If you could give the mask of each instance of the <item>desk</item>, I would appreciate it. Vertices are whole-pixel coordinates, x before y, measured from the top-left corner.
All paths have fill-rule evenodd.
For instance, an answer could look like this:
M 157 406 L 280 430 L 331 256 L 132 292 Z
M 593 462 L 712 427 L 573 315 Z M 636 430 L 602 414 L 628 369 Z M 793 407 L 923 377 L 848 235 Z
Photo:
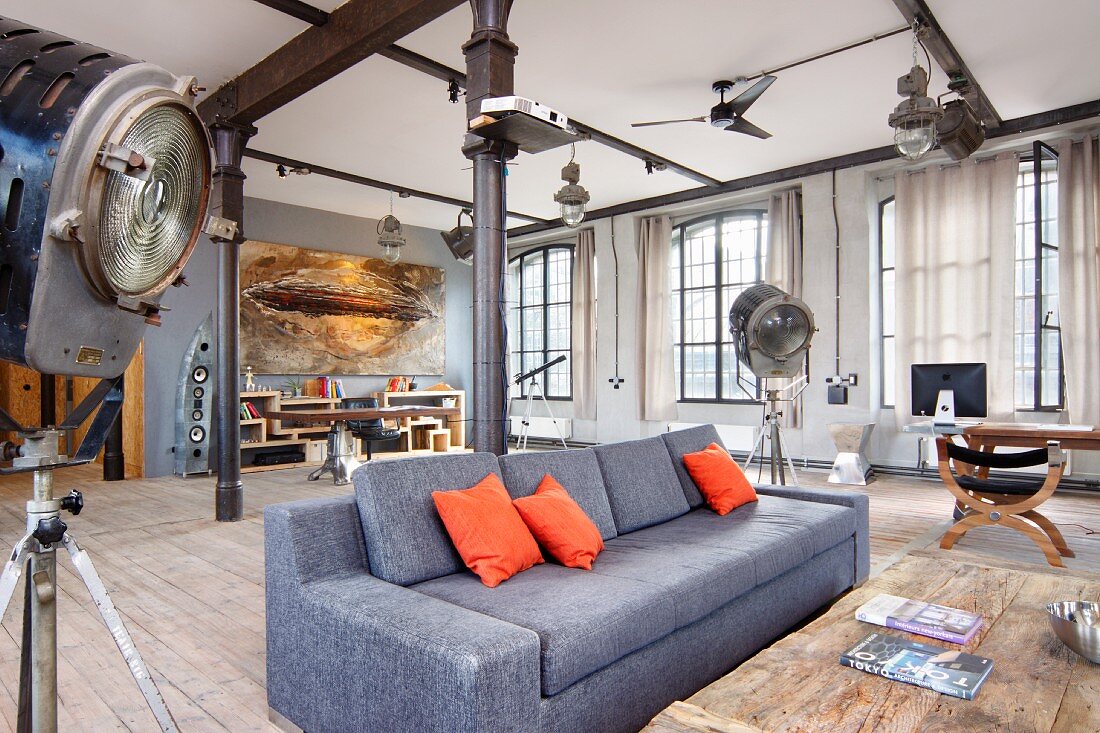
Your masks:
M 991 450 L 997 446 L 1020 447 L 1045 447 L 1048 441 L 1058 441 L 1062 449 L 1100 451 L 1100 430 L 1065 430 L 1053 429 L 1037 424 L 1015 423 L 985 423 L 966 427 L 961 431 L 969 447 L 976 450 Z
M 328 445 L 326 458 L 322 467 L 309 476 L 310 480 L 316 480 L 326 473 L 332 473 L 335 486 L 350 483 L 351 474 L 360 464 L 356 456 L 354 437 L 347 427 L 347 420 L 391 419 L 426 416 L 448 416 L 460 414 L 458 407 L 424 406 L 402 406 L 400 407 L 306 410 L 270 410 L 264 413 L 265 418 L 317 424 L 331 423 L 332 427 L 328 435 Z

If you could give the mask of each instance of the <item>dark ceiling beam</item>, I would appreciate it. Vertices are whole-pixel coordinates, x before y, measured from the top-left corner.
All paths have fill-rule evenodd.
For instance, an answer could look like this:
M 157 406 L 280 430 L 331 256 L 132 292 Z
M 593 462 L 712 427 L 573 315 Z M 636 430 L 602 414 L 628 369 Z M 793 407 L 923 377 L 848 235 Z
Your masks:
M 210 121 L 217 117 L 235 123 L 250 124 L 308 92 L 375 53 L 460 5 L 464 4 L 464 0 L 349 0 L 329 15 L 325 25 L 308 28 L 263 59 L 214 92 L 198 106 L 204 120 Z
M 328 22 L 329 13 L 299 0 L 255 0 L 256 2 L 315 26 L 321 26 Z
M 987 129 L 991 130 L 1003 123 L 1001 118 L 961 56 L 944 31 L 927 4 L 926 0 L 892 0 L 910 25 L 916 24 L 924 29 L 921 38 L 930 54 L 951 80 L 961 76 L 968 80 L 972 88 L 974 98 L 967 101 L 976 102 L 976 108 Z
M 272 153 L 249 148 L 244 151 L 244 157 L 278 165 L 282 165 L 288 168 L 308 169 L 311 173 L 399 194 L 454 206 L 466 209 L 472 209 L 472 202 L 390 183 Z M 506 214 L 512 218 L 530 221 L 540 225 L 548 225 L 556 221 L 521 213 L 510 211 Z
M 570 122 L 580 134 L 598 143 L 645 162 L 649 162 L 708 186 L 719 186 L 721 181 L 694 170 L 669 159 L 604 132 L 571 118 Z M 455 81 L 463 90 L 467 87 L 465 73 L 398 45 L 391 45 L 385 49 L 379 50 L 378 54 L 445 82 Z
M 893 146 L 885 146 L 723 182 L 718 189 L 703 187 L 627 202 L 589 211 L 586 215 L 585 222 L 664 207 L 773 184 L 795 180 L 827 172 L 896 159 L 897 153 Z M 998 128 L 987 131 L 987 140 L 1026 133 L 1092 118 L 1100 118 L 1100 99 L 1088 102 L 1004 121 Z M 508 233 L 510 238 L 551 230 L 562 226 L 556 219 L 548 224 L 534 224 L 510 229 Z

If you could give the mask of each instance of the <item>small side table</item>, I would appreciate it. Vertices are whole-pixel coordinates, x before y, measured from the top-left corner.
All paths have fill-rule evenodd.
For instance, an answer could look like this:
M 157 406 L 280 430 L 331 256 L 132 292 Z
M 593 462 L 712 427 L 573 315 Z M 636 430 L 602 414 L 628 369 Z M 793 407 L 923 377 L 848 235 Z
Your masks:
M 874 474 L 870 463 L 865 454 L 869 439 L 875 427 L 876 423 L 832 423 L 827 426 L 838 452 L 828 479 L 829 484 L 866 485 L 874 480 Z

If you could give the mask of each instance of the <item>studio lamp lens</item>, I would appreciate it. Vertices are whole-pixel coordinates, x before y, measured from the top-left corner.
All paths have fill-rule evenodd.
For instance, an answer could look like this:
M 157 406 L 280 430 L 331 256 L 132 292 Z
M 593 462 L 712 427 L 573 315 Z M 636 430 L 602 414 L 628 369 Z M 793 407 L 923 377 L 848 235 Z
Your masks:
M 122 146 L 155 160 L 147 180 L 114 170 L 108 172 L 104 183 L 99 221 L 100 233 L 97 265 L 111 290 L 118 294 L 140 295 L 161 287 L 195 242 L 204 206 L 205 188 L 209 164 L 208 148 L 192 112 L 178 105 L 165 104 L 152 108 L 140 115 L 121 141 Z
M 804 313 L 799 308 L 789 305 L 781 305 L 771 310 L 759 323 L 758 338 L 761 348 L 775 357 L 782 357 L 792 354 L 803 346 L 810 333 L 809 323 Z

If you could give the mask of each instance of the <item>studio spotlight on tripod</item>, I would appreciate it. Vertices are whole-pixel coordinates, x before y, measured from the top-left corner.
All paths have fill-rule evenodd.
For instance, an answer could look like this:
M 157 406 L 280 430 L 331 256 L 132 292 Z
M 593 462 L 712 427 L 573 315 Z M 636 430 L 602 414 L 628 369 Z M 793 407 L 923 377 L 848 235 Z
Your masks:
M 22 575 L 26 574 L 18 730 L 53 731 L 57 730 L 57 686 L 56 549 L 64 547 L 89 591 L 162 731 L 176 731 L 176 724 L 88 556 L 72 537 L 60 513 L 78 514 L 84 505 L 80 491 L 58 499 L 53 496 L 53 470 L 94 460 L 122 406 L 122 374 L 137 349 L 147 324 L 160 325 L 160 298 L 169 285 L 183 284 L 182 270 L 202 231 L 235 232 L 236 224 L 206 216 L 211 176 L 210 141 L 194 107 L 195 79 L 170 75 L 164 69 L 9 19 L 0 19 L 0 261 L 0 358 L 47 374 L 101 378 L 99 383 L 59 426 L 26 427 L 0 409 L 0 430 L 15 432 L 17 440 L 0 443 L 0 474 L 33 472 L 34 493 L 26 508 L 26 534 L 16 543 L 0 577 L 0 614 L 6 608 Z M 72 457 L 60 453 L 59 436 L 91 419 L 86 436 Z
M 815 329 L 813 313 L 804 302 L 769 284 L 759 284 L 745 290 L 737 298 L 729 311 L 729 327 L 734 339 L 737 358 L 737 380 L 747 392 L 752 393 L 754 387 L 743 382 L 740 371 L 742 365 L 746 366 L 763 384 L 768 405 L 763 427 L 745 464 L 746 470 L 762 448 L 765 437 L 769 442 L 771 482 L 786 485 L 784 459 L 797 486 L 797 476 L 783 437 L 780 422 L 783 413 L 778 408 L 778 402 L 794 402 L 809 385 L 805 375 L 782 388 L 768 389 L 768 378 L 794 378 L 801 372 Z

